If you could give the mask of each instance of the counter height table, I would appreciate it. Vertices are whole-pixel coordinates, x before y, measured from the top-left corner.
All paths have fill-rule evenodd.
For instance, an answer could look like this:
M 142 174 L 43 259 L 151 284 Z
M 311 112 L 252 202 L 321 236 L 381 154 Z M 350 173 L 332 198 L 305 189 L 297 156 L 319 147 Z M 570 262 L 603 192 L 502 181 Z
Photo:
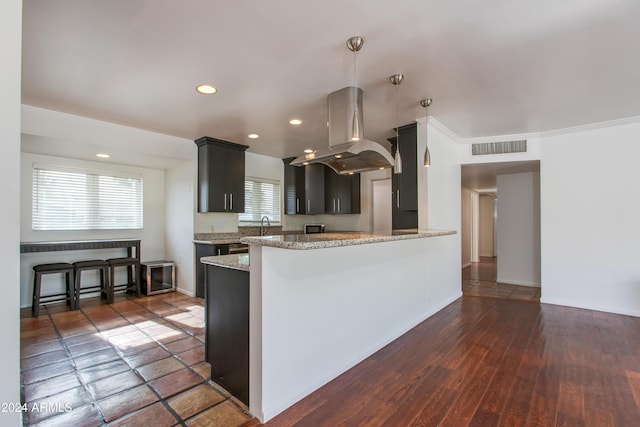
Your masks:
M 120 248 L 126 249 L 126 257 L 135 258 L 140 262 L 140 239 L 116 239 L 112 240 L 89 240 L 67 241 L 52 241 L 30 242 L 20 242 L 20 253 L 32 253 L 62 251 L 89 250 Z M 127 268 L 127 284 L 132 283 L 133 279 L 131 269 Z M 140 277 L 136 277 L 135 283 L 140 283 Z M 139 275 L 138 270 L 135 274 Z
M 21 253 L 47 252 L 56 251 L 84 250 L 97 249 L 122 248 L 127 248 L 127 257 L 132 257 L 140 259 L 140 239 L 119 239 L 117 240 L 94 240 L 72 241 L 21 242 L 20 249 Z

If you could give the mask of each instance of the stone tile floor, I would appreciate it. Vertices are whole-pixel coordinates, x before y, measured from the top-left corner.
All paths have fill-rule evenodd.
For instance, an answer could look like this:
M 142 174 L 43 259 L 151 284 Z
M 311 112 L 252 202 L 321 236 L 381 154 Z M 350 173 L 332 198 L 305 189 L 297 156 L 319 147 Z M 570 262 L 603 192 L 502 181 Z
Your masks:
M 462 270 L 462 291 L 465 296 L 494 297 L 508 299 L 540 302 L 541 291 L 539 287 L 522 286 L 497 282 L 497 263 L 496 258 L 485 257 L 481 257 L 479 263 L 474 263 L 470 266 L 466 267 Z
M 79 310 L 72 311 L 62 302 L 41 307 L 39 318 L 31 317 L 31 309 L 23 309 L 21 315 L 21 389 L 23 406 L 28 410 L 22 414 L 25 426 L 218 426 L 230 427 L 260 425 L 249 413 L 247 407 L 210 379 L 210 365 L 204 361 L 204 313 L 203 300 L 176 293 L 168 293 L 141 298 L 119 295 L 111 306 L 96 298 L 82 299 Z

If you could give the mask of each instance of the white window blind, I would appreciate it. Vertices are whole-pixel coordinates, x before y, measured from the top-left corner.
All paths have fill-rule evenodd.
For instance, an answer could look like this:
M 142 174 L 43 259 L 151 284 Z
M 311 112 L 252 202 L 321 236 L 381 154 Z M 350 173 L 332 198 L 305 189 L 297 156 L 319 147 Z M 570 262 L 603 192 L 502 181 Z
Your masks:
M 280 185 L 278 181 L 271 180 L 260 178 L 247 177 L 245 180 L 245 212 L 239 214 L 239 221 L 244 222 L 260 222 L 263 216 L 267 216 L 272 224 L 279 224 L 281 221 L 281 202 Z
M 141 229 L 143 225 L 143 216 L 142 205 L 143 197 L 141 177 L 114 176 L 107 173 L 78 170 L 67 170 L 54 167 L 33 166 L 32 223 L 33 230 L 91 230 L 114 229 Z

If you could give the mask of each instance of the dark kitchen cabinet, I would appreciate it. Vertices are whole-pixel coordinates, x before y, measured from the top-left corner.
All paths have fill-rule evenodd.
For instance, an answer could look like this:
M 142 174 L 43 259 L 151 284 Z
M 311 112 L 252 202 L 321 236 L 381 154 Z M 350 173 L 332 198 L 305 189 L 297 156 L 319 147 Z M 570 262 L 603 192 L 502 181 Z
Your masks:
M 198 147 L 198 212 L 244 212 L 245 151 L 249 147 L 205 136 L 194 141 Z
M 205 327 L 205 359 L 211 366 L 211 379 L 225 388 L 234 396 L 247 405 L 249 398 L 249 272 L 210 265 L 206 265 L 206 289 L 205 308 L 206 312 Z
M 331 169 L 327 167 L 325 171 L 325 212 L 331 214 L 357 214 L 361 212 L 360 201 L 360 174 L 346 175 L 341 175 L 336 173 Z
M 196 282 L 196 297 L 205 298 L 205 266 L 199 261 L 203 257 L 221 255 L 225 255 L 229 254 L 229 244 L 217 244 L 219 245 L 195 243 Z
M 305 168 L 303 167 L 292 166 L 288 164 L 296 158 L 294 157 L 283 159 L 284 165 L 285 204 L 285 214 L 292 215 L 305 213 Z
M 285 195 L 285 214 L 321 214 L 325 212 L 325 166 L 321 164 L 315 164 L 297 167 L 288 164 L 295 158 L 283 159 L 284 165 Z
M 396 150 L 399 146 L 403 169 L 401 174 L 392 173 L 392 188 L 393 192 L 392 209 L 392 225 L 393 229 L 414 229 L 418 227 L 418 204 L 417 181 L 417 124 L 413 123 L 398 128 L 398 141 L 395 137 L 388 140 L 392 143 L 392 153 L 395 157 Z

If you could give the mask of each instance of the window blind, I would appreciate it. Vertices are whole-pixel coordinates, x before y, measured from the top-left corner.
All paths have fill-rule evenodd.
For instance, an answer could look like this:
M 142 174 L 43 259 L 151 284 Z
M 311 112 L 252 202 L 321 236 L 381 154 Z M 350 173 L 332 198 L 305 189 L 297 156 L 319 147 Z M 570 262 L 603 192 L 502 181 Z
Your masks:
M 33 230 L 93 230 L 116 229 L 141 229 L 143 225 L 143 197 L 141 177 L 114 176 L 97 172 L 75 170 L 71 171 L 59 169 L 33 166 L 32 225 Z
M 280 185 L 278 181 L 271 180 L 260 178 L 247 177 L 245 180 L 245 212 L 239 214 L 239 221 L 244 222 L 260 222 L 263 216 L 267 216 L 272 224 L 279 224 L 281 221 L 281 202 Z

